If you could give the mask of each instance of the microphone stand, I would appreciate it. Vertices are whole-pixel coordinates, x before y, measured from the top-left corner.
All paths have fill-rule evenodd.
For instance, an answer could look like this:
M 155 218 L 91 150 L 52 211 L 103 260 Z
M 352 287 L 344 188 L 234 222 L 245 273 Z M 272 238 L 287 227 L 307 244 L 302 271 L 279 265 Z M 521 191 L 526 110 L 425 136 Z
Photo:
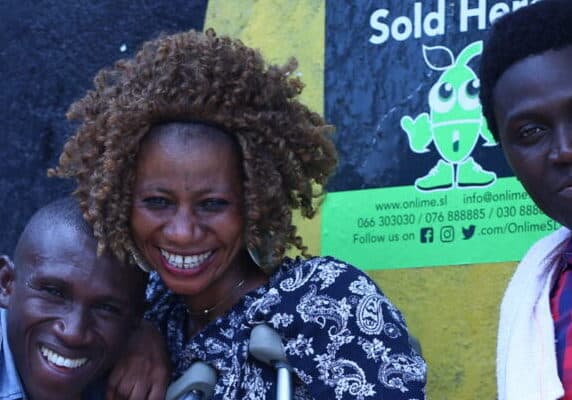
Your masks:
M 262 324 L 254 327 L 251 333 L 249 347 L 250 354 L 256 359 L 275 368 L 277 372 L 276 397 L 277 400 L 291 400 L 293 395 L 291 371 L 293 370 L 288 363 L 280 336 L 275 330 L 266 325 Z
M 206 363 L 201 361 L 197 361 L 176 381 L 169 385 L 166 395 L 166 400 L 208 400 L 212 395 L 217 378 L 215 369 Z

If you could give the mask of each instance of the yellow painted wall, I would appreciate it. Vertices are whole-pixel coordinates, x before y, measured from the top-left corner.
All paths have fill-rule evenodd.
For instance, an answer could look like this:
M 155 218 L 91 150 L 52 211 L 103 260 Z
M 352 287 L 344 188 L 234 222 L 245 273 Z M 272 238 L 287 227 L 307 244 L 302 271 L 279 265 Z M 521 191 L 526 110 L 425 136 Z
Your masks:
M 495 399 L 494 358 L 498 308 L 502 294 L 515 267 L 514 263 L 490 264 L 376 271 L 370 273 L 386 294 L 404 313 L 411 331 L 421 342 L 423 353 L 428 363 L 428 399 L 453 400 Z M 283 63 L 291 56 L 296 56 L 300 65 L 299 69 L 306 86 L 301 99 L 312 109 L 323 113 L 325 18 L 325 0 L 209 0 L 205 27 L 214 27 L 218 33 L 238 37 L 248 45 L 260 49 L 267 60 L 276 63 Z M 297 224 L 313 254 L 319 254 L 320 226 L 319 216 L 312 221 L 303 221 L 297 217 Z
M 510 277 L 514 271 L 515 263 L 487 264 L 371 271 L 370 275 L 378 282 L 386 294 L 405 315 L 412 334 L 419 338 L 424 356 L 429 364 L 428 379 L 428 399 L 450 400 L 457 399 L 469 400 L 496 399 L 494 361 L 495 357 L 498 308 L 502 295 Z

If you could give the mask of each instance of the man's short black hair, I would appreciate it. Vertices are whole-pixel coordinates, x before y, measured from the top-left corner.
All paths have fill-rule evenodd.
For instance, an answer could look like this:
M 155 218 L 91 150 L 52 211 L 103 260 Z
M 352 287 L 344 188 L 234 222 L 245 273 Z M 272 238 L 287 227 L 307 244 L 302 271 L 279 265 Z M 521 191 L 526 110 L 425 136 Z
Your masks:
M 30 219 L 26 225 L 17 243 L 14 255 L 14 261 L 18 266 L 21 248 L 29 237 L 39 230 L 47 229 L 49 227 L 57 224 L 70 226 L 89 237 L 94 238 L 92 228 L 84 219 L 78 203 L 73 197 L 67 197 L 56 200 L 39 209 Z
M 511 13 L 506 14 L 494 22 L 486 40 L 482 55 L 479 75 L 480 81 L 480 98 L 483 114 L 486 118 L 489 129 L 497 141 L 499 141 L 499 135 L 494 113 L 494 88 L 504 72 L 514 64 L 530 56 L 537 55 L 550 50 L 557 50 L 572 45 L 572 0 L 541 0 L 529 6 L 521 8 Z

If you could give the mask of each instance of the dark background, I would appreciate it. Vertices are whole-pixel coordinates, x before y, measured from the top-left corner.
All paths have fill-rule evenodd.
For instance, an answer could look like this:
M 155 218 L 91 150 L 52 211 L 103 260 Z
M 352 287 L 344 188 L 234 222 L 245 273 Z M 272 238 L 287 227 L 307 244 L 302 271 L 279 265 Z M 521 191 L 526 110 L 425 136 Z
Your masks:
M 202 29 L 208 0 L 174 0 L 162 1 L 140 0 L 2 0 L 0 4 L 1 27 L 0 32 L 0 119 L 2 123 L 0 154 L 0 220 L 2 227 L 0 253 L 11 254 L 24 224 L 34 211 L 48 202 L 74 190 L 71 182 L 45 176 L 47 168 L 55 166 L 60 152 L 73 127 L 64 117 L 71 102 L 81 97 L 91 86 L 92 78 L 98 70 L 120 58 L 132 56 L 141 43 L 163 32 L 168 33 L 191 29 Z

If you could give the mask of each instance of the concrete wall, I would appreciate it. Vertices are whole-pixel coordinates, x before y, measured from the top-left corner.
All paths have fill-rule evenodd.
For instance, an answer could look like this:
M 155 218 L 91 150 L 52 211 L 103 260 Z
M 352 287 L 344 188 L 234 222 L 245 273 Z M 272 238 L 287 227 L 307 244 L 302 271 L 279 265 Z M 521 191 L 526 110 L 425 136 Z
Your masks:
M 47 178 L 46 172 L 49 167 L 55 166 L 64 142 L 73 130 L 73 126 L 65 119 L 65 113 L 72 102 L 84 95 L 97 71 L 121 58 L 132 56 L 141 43 L 163 32 L 175 32 L 193 28 L 202 30 L 207 0 L 170 0 L 163 2 L 140 0 L 55 0 L 31 1 L 3 0 L 0 4 L 1 25 L 0 30 L 0 117 L 2 124 L 0 156 L 0 217 L 3 227 L 0 239 L 0 252 L 10 254 L 25 223 L 36 209 L 72 190 L 71 182 Z

